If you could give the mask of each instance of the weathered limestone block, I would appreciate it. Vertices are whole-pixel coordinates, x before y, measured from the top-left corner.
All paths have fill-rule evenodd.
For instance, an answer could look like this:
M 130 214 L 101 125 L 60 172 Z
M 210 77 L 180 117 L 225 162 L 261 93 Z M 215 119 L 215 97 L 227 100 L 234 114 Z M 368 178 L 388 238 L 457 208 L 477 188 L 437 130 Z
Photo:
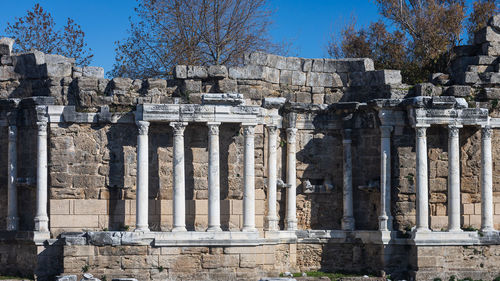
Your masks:
M 238 92 L 237 91 L 237 81 L 233 79 L 224 78 L 226 79 L 217 80 L 218 91 L 224 93 Z
M 273 68 L 279 69 L 281 70 L 286 69 L 286 59 L 285 57 L 271 54 L 269 54 L 268 53 L 266 66 Z
M 286 60 L 286 65 L 285 69 L 290 70 L 295 70 L 300 71 L 302 68 L 302 63 L 301 58 L 293 57 L 287 57 Z
M 3 65 L 13 65 L 13 61 L 12 56 L 7 55 L 4 55 L 0 56 L 0 64 Z
M 279 81 L 281 84 L 290 85 L 292 84 L 292 71 L 290 70 L 281 70 L 280 72 L 280 76 Z
M 82 73 L 83 77 L 100 78 L 104 78 L 104 68 L 100 67 L 90 66 L 85 66 L 84 68 L 83 66 Z
M 0 81 L 16 80 L 21 78 L 21 75 L 18 73 L 16 73 L 14 66 L 0 66 Z
M 13 56 L 13 64 L 17 73 L 19 73 L 22 77 L 30 79 L 37 79 L 42 77 L 46 77 L 47 70 L 45 65 L 45 54 L 41 52 L 37 51 L 30 51 L 32 52 L 24 53 L 20 55 Z
M 187 78 L 196 79 L 204 79 L 208 78 L 208 72 L 206 67 L 202 66 L 187 66 Z
M 3 37 L 1 38 L 0 39 L 0 56 L 10 56 L 11 54 L 13 45 L 15 40 L 11 38 Z
M 114 90 L 116 90 L 120 91 L 119 93 L 123 93 L 121 91 L 128 91 L 131 89 L 133 80 L 129 78 L 113 78 L 111 81 Z
M 291 84 L 293 85 L 300 86 L 304 86 L 306 83 L 306 73 L 305 73 L 301 71 L 293 71 L 292 74 Z M 338 82 L 337 80 L 336 82 Z
M 96 246 L 104 246 L 109 245 L 116 246 L 121 244 L 121 233 L 117 232 L 88 232 L 88 235 L 89 243 Z
M 224 267 L 238 267 L 239 265 L 239 255 L 235 255 L 225 254 L 223 255 L 203 255 L 202 258 L 202 268 L 207 269 L 212 269 Z
M 500 99 L 500 88 L 484 88 L 484 93 L 486 98 L 491 100 L 495 100 Z
M 176 65 L 174 68 L 173 75 L 174 73 L 174 78 L 181 79 L 186 79 L 187 77 L 187 66 L 185 65 Z
M 474 40 L 475 44 L 481 44 L 487 42 L 500 42 L 500 32 L 490 26 L 486 26 L 478 31 L 474 34 Z
M 268 54 L 263 52 L 254 52 L 249 54 L 249 60 L 245 62 L 247 63 L 245 64 L 255 65 L 266 66 L 268 61 Z
M 214 78 L 225 78 L 228 76 L 228 72 L 226 66 L 222 65 L 210 65 L 208 69 L 208 76 Z
M 488 24 L 490 26 L 497 31 L 500 32 L 500 14 L 497 14 L 495 15 L 489 19 Z
M 481 45 L 481 53 L 482 55 L 491 56 L 500 56 L 500 42 L 486 42 Z
M 323 72 L 324 70 L 324 59 L 314 59 L 312 60 L 311 71 L 314 72 Z
M 434 85 L 430 83 L 422 83 L 415 85 L 413 89 L 413 95 L 416 96 L 440 96 L 442 93 L 442 88 Z
M 342 83 L 340 78 L 338 74 L 334 73 L 323 73 L 309 72 L 311 73 L 307 73 L 307 75 L 306 86 L 317 87 L 341 87 Z

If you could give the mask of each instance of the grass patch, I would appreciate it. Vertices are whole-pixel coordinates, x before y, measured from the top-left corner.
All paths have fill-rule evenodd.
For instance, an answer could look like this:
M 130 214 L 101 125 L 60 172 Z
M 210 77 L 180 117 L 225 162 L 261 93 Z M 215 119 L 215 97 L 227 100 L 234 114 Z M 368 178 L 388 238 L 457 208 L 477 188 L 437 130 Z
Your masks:
M 327 277 L 331 279 L 329 280 L 337 280 L 338 278 L 349 277 L 357 277 L 362 276 L 364 275 L 339 272 L 330 273 L 318 271 L 309 271 L 305 272 L 307 275 L 307 277 Z M 301 277 L 303 273 L 293 273 L 293 277 Z M 282 274 L 281 272 L 280 277 L 284 277 L 284 276 L 283 272 Z

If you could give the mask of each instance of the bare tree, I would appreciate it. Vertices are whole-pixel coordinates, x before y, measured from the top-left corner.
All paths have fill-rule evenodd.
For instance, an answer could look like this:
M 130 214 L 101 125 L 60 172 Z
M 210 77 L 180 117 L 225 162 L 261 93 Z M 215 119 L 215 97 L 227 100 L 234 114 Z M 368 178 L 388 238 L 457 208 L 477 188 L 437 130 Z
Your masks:
M 139 0 L 139 4 L 136 10 L 138 22 L 131 21 L 129 37 L 122 41 L 117 42 L 116 59 L 111 75 L 137 78 L 156 77 L 168 77 L 173 66 L 177 64 L 238 64 L 246 51 L 275 51 L 279 47 L 271 42 L 268 36 L 268 29 L 271 23 L 271 12 L 265 0 Z
M 467 31 L 469 38 L 469 42 L 472 43 L 474 38 L 474 33 L 480 29 L 486 26 L 488 19 L 496 14 L 500 12 L 500 8 L 499 8 L 497 0 L 478 0 L 473 3 L 472 11 L 467 21 Z
M 93 55 L 91 54 L 92 50 L 88 48 L 85 42 L 85 35 L 80 26 L 74 22 L 71 18 L 67 18 L 66 24 L 61 31 L 57 29 L 54 19 L 50 13 L 45 10 L 37 3 L 32 10 L 28 10 L 26 16 L 19 18 L 16 17 L 14 23 L 8 23 L 5 31 L 6 35 L 16 40 L 15 51 L 28 51 L 34 49 L 51 54 L 58 54 L 70 57 L 75 58 L 78 65 L 87 65 L 91 62 Z

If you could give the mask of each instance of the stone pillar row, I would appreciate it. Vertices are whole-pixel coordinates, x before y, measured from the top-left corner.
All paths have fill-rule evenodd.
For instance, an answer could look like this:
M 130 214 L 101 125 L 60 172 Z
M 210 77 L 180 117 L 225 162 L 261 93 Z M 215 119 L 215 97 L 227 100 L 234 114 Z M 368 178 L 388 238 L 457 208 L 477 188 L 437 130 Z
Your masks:
M 461 228 L 460 177 L 460 158 L 459 129 L 463 127 L 460 125 L 449 125 L 448 128 L 449 135 L 448 140 L 448 232 L 462 232 Z M 429 222 L 428 199 L 429 195 L 428 188 L 428 182 L 426 130 L 429 125 L 416 125 L 416 194 L 417 198 L 416 207 L 416 232 L 429 232 Z M 481 133 L 481 193 L 482 197 L 481 228 L 483 232 L 493 231 L 493 203 L 492 180 L 492 152 L 491 143 L 492 127 L 483 125 Z
M 184 132 L 188 122 L 170 122 L 174 132 L 173 153 L 173 227 L 172 231 L 186 231 L 185 216 L 185 181 Z M 209 191 L 208 210 L 208 227 L 207 231 L 212 232 L 221 231 L 220 216 L 220 175 L 219 152 L 219 122 L 211 122 L 207 123 L 209 131 L 208 138 L 209 161 L 208 166 L 208 187 Z M 149 232 L 148 223 L 148 133 L 149 121 L 136 121 L 139 130 L 137 146 L 137 196 L 136 231 Z M 243 210 L 243 224 L 242 231 L 249 232 L 257 231 L 255 224 L 255 167 L 254 154 L 255 124 L 242 124 L 244 135 L 244 187 Z M 277 126 L 268 126 L 269 140 L 269 209 L 267 230 L 278 231 L 278 222 L 276 210 L 276 157 Z M 296 229 L 295 203 L 295 191 L 292 191 L 293 196 L 289 196 L 289 203 L 294 201 L 287 214 L 288 229 Z M 295 179 L 295 161 L 289 168 L 290 174 Z M 293 146 L 293 154 L 295 158 L 295 150 Z M 291 131 L 295 135 L 296 129 Z

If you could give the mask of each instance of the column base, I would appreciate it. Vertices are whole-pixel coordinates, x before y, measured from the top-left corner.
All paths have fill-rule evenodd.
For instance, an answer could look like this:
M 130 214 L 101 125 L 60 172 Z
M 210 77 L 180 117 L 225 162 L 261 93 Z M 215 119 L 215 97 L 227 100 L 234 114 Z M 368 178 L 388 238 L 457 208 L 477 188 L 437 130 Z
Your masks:
M 298 229 L 297 225 L 297 221 L 296 219 L 294 220 L 287 220 L 287 230 L 291 231 L 296 230 Z
M 43 245 L 45 241 L 50 239 L 50 232 L 46 231 L 34 231 L 33 234 L 33 241 L 34 241 L 36 245 Z
M 342 220 L 341 226 L 342 230 L 355 230 L 355 221 L 353 217 L 343 217 Z
M 243 227 L 241 231 L 244 232 L 257 232 L 257 229 L 254 227 Z
M 14 231 L 18 230 L 19 222 L 19 218 L 14 216 L 8 216 L 6 219 L 7 225 L 6 229 L 8 230 L 6 231 Z
M 221 227 L 219 226 L 209 226 L 207 230 L 205 231 L 208 232 L 218 232 L 222 231 Z
M 494 227 L 489 226 L 487 227 L 481 228 L 480 231 L 484 233 L 494 233 L 498 231 L 493 228 Z
M 150 228 L 149 230 L 148 226 L 141 226 L 137 225 L 134 231 L 135 232 L 150 232 Z
M 49 232 L 48 222 L 49 220 L 47 216 L 37 216 L 34 218 L 35 226 L 35 231 L 42 232 Z
M 463 230 L 459 228 L 451 228 L 453 229 L 448 229 L 447 232 L 455 233 L 459 233 L 463 232 Z
M 176 226 L 178 227 L 175 227 L 170 231 L 175 232 L 186 232 L 187 230 L 185 226 Z
M 266 217 L 267 220 L 265 230 L 268 231 L 278 231 L 279 229 L 278 224 L 278 220 L 273 217 L 272 218 Z
M 392 216 L 379 216 L 379 230 L 384 231 L 392 231 L 393 229 L 392 225 L 393 221 L 393 220 Z

